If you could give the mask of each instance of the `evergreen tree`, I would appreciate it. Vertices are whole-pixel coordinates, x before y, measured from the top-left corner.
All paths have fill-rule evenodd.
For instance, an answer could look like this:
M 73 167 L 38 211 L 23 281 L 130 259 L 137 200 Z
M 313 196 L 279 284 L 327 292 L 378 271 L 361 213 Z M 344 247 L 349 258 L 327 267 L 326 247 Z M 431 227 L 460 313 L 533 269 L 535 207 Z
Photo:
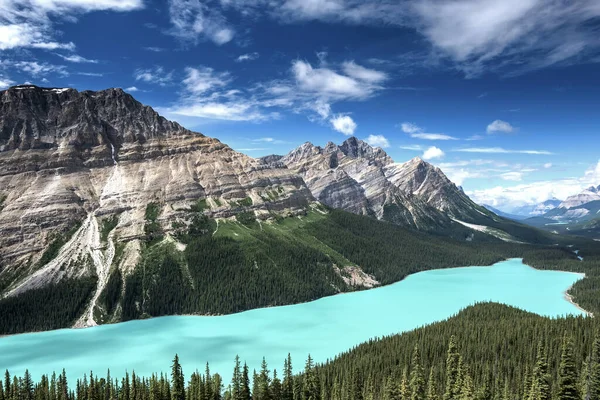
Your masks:
M 410 384 L 411 400 L 425 400 L 426 396 L 426 391 L 424 374 L 423 369 L 421 365 L 420 355 L 418 345 L 415 345 L 413 352 L 411 367 L 410 380 Z
M 451 336 L 449 341 L 447 353 L 446 364 L 446 377 L 445 392 L 443 398 L 445 400 L 456 400 L 458 396 L 456 389 L 457 382 L 459 378 L 459 367 L 460 355 L 457 348 L 455 336 Z
M 276 368 L 273 372 L 273 379 L 271 385 L 271 399 L 274 400 L 282 400 L 282 385 L 281 380 L 277 377 L 277 372 Z
M 404 367 L 403 371 L 399 389 L 400 397 L 402 400 L 409 400 L 410 398 L 410 394 L 408 378 L 408 368 Z
M 30 374 L 28 370 L 26 370 L 24 375 L 22 389 L 23 397 L 20 399 L 25 400 L 33 400 L 33 381 Z
M 240 355 L 236 355 L 234 369 L 232 378 L 231 389 L 231 396 L 233 400 L 245 400 L 242 395 L 242 386 L 241 366 L 239 356 Z
M 284 366 L 282 388 L 282 400 L 293 400 L 294 396 L 293 370 L 292 365 L 291 354 L 290 356 L 289 352 L 287 357 L 284 361 Z
M 558 400 L 580 400 L 578 388 L 578 384 L 577 369 L 575 364 L 573 342 L 571 338 L 565 334 L 562 346 L 561 362 L 559 368 L 558 393 Z
M 588 393 L 589 399 L 600 399 L 600 332 L 597 333 L 592 347 L 592 351 L 590 359 L 589 376 Z
M 468 367 L 464 363 L 462 366 L 461 377 L 460 400 L 475 400 L 474 391 L 475 391 L 473 381 Z
M 350 400 L 363 400 L 363 384 L 360 373 L 359 372 L 355 367 L 352 372 L 352 386 L 350 396 L 351 394 Z M 309 400 L 313 400 L 312 398 L 310 399 L 306 399 Z
M 5 371 L 4 382 L 4 386 L 5 398 L 8 400 L 12 400 L 11 391 L 11 378 L 10 374 L 8 370 Z
M 251 391 L 250 386 L 249 371 L 248 367 L 246 363 L 244 363 L 244 366 L 242 372 L 241 381 L 240 396 L 242 400 L 250 400 L 251 398 Z
M 268 370 L 268 366 L 264 356 L 261 365 L 261 370 L 258 377 L 257 391 L 253 391 L 253 400 L 271 400 L 270 385 L 270 371 Z
M 431 367 L 427 384 L 427 395 L 426 399 L 429 400 L 438 400 L 438 396 L 435 382 L 434 377 L 434 369 L 432 368 Z
M 531 388 L 528 400 L 550 400 L 551 398 L 550 378 L 547 357 L 544 344 L 540 341 L 538 344 L 536 360 L 531 380 Z M 499 388 L 497 388 L 497 392 L 499 392 Z
M 222 400 L 223 382 L 221 375 L 217 373 L 215 373 L 212 378 L 212 393 L 213 397 L 209 400 Z
M 318 376 L 315 370 L 312 358 L 309 353 L 305 366 L 303 382 L 302 400 L 319 400 L 321 390 L 319 382 Z
M 400 389 L 399 391 L 399 386 L 392 377 L 388 377 L 385 382 L 384 389 L 384 397 L 383 395 L 384 400 L 401 400 Z
M 185 382 L 183 373 L 182 368 L 179 362 L 179 358 L 177 353 L 174 358 L 172 366 L 171 379 L 171 400 L 186 400 L 185 389 Z

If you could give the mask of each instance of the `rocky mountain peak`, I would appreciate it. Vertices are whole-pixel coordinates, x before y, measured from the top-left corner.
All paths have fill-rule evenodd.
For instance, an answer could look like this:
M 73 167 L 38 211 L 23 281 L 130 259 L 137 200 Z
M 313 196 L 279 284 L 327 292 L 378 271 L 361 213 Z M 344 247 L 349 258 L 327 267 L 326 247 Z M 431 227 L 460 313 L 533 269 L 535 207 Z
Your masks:
M 0 151 L 56 148 L 67 145 L 82 148 L 90 148 L 95 146 L 112 144 L 115 148 L 124 143 L 144 142 L 151 138 L 167 137 L 175 134 L 190 133 L 176 123 L 166 120 L 149 107 L 143 105 L 121 89 L 115 88 L 99 91 L 79 91 L 69 88 L 48 88 L 31 85 L 20 85 L 0 92 Z
M 361 158 L 368 157 L 372 155 L 376 152 L 383 152 L 383 150 L 377 149 L 374 148 L 364 141 L 360 140 L 353 136 L 344 141 L 338 148 L 347 156 L 354 158 Z

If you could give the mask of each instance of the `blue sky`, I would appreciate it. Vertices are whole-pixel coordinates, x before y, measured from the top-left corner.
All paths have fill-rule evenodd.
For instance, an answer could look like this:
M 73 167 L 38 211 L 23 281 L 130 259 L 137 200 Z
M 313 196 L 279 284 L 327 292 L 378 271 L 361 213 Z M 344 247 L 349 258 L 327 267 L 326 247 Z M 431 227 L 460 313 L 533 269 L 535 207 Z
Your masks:
M 329 141 L 339 143 L 352 135 L 384 148 L 398 163 L 419 156 L 441 167 L 446 174 L 478 202 L 490 203 L 507 210 L 524 203 L 533 203 L 554 196 L 563 198 L 593 184 L 600 184 L 599 143 L 600 107 L 600 2 L 593 0 L 566 2 L 559 0 L 370 0 L 0 0 L 0 88 L 27 82 L 40 85 L 94 90 L 121 86 L 144 103 L 189 128 L 217 138 L 250 155 L 283 154 L 307 140 L 322 146 Z

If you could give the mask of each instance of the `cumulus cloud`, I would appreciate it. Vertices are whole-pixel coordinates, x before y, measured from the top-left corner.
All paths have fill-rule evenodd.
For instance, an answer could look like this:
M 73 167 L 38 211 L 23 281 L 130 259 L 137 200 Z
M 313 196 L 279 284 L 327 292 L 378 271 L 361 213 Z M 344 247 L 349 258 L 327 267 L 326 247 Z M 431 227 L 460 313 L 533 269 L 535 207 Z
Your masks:
M 7 77 L 4 77 L 0 75 L 0 90 L 5 89 L 15 84 L 15 82 L 11 80 Z
M 429 160 L 438 159 L 444 157 L 445 153 L 439 148 L 434 146 L 427 148 L 423 154 L 422 158 L 425 160 Z
M 374 135 L 372 134 L 368 136 L 368 137 L 365 141 L 370 145 L 375 147 L 388 148 L 390 147 L 390 144 L 387 138 L 386 138 L 382 135 Z
M 359 66 L 353 62 L 344 64 L 345 75 L 331 69 L 323 67 L 315 68 L 308 62 L 300 60 L 295 60 L 292 65 L 292 73 L 298 88 L 306 92 L 313 93 L 323 98 L 336 100 L 349 99 L 366 99 L 382 88 L 379 84 L 386 79 L 386 75 L 381 72 Z
M 64 20 L 73 22 L 79 14 L 95 11 L 118 11 L 122 12 L 142 8 L 143 4 L 142 0 L 98 0 L 94 1 L 84 0 L 5 0 L 0 3 L 0 11 L 2 16 L 0 20 L 0 50 L 23 48 L 34 48 L 50 50 L 64 49 L 71 50 L 75 49 L 75 44 L 71 42 L 62 42 L 55 40 L 59 35 L 54 27 L 56 20 Z
M 347 115 L 338 115 L 330 119 L 330 123 L 333 125 L 333 129 L 345 135 L 349 136 L 353 135 L 357 127 L 357 125 L 351 117 Z
M 187 91 L 196 94 L 201 94 L 228 85 L 231 80 L 229 72 L 224 72 L 218 73 L 212 68 L 202 66 L 197 68 L 188 67 L 185 69 L 186 73 L 186 78 L 182 81 Z
M 541 181 L 513 186 L 497 186 L 492 188 L 470 191 L 466 193 L 475 201 L 480 204 L 488 204 L 509 211 L 519 206 L 536 204 L 552 198 L 565 199 L 570 196 L 581 192 L 592 185 L 597 186 L 600 182 L 600 160 L 597 164 L 588 168 L 582 177 Z
M 403 132 L 409 134 L 413 138 L 425 140 L 439 140 L 443 141 L 450 140 L 458 140 L 458 138 L 453 137 L 449 135 L 437 133 L 428 133 L 424 131 L 424 129 L 413 123 L 407 122 L 403 122 L 400 126 Z
M 499 133 L 497 132 L 504 133 L 512 133 L 516 130 L 515 129 L 510 123 L 500 120 L 495 120 L 487 126 L 487 132 L 488 134 Z
M 137 92 L 140 90 L 137 87 L 133 86 L 129 87 L 124 90 L 127 92 Z

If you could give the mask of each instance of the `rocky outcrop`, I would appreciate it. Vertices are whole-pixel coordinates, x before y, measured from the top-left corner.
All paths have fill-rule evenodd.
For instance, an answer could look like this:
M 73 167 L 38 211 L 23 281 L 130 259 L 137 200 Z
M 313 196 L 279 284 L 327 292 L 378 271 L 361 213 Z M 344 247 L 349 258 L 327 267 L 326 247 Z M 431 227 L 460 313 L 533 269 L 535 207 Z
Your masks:
M 148 203 L 159 204 L 158 221 L 165 233 L 189 222 L 191 209 L 201 200 L 203 211 L 212 217 L 229 218 L 243 210 L 253 212 L 259 218 L 269 218 L 272 214 L 293 215 L 303 212 L 314 199 L 301 178 L 283 166 L 269 165 L 233 150 L 219 141 L 185 129 L 176 123 L 170 122 L 119 89 L 79 92 L 73 89 L 49 89 L 28 86 L 11 88 L 0 93 L 0 199 L 4 199 L 0 212 L 0 290 L 16 293 L 67 277 L 94 273 L 101 279 L 113 262 L 115 244 L 125 248 L 118 265 L 125 270 L 133 268 L 139 256 L 140 239 L 144 237 L 145 214 Z M 40 259 L 51 244 L 63 238 L 60 261 L 41 266 Z M 113 217 L 119 220 L 108 241 L 99 234 L 107 220 Z
M 490 212 L 475 204 L 437 168 L 417 158 L 404 163 L 395 163 L 383 149 L 373 147 L 366 143 L 353 137 L 338 146 L 330 142 L 323 148 L 307 142 L 285 156 L 280 160 L 291 169 L 301 175 L 314 196 L 324 204 L 358 214 L 370 215 L 402 225 L 424 230 L 433 230 L 450 227 L 453 218 L 469 221 L 477 220 L 481 215 L 492 216 Z
M 594 201 L 600 200 L 600 186 L 596 187 L 593 186 L 578 194 L 568 197 L 565 201 L 560 204 L 557 208 L 568 209 L 574 208 L 585 204 Z

